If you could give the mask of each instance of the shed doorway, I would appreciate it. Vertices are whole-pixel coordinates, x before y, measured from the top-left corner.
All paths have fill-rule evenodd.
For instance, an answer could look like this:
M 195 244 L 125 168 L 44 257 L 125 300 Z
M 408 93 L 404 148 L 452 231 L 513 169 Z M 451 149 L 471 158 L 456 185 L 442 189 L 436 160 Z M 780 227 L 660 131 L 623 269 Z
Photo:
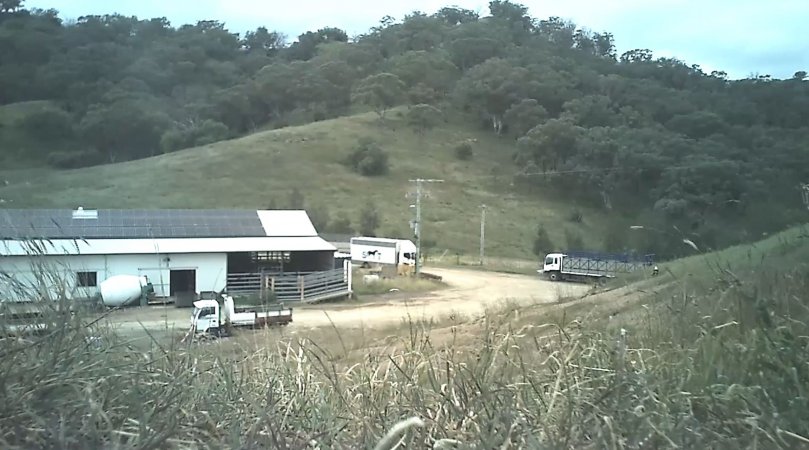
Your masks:
M 196 293 L 196 270 L 190 269 L 192 270 L 170 270 L 170 291 L 169 295 L 175 297 L 179 295 Z

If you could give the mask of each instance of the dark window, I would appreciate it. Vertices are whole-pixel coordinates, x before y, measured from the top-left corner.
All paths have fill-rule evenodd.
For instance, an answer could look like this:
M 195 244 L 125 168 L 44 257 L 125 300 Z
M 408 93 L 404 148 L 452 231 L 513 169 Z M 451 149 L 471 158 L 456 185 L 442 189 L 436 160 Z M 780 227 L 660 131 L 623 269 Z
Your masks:
M 289 263 L 291 260 L 291 252 L 274 252 L 270 251 L 268 252 L 256 252 L 252 253 L 252 259 L 254 263 L 259 262 L 278 262 Z
M 77 281 L 78 287 L 97 287 L 97 272 L 77 272 Z

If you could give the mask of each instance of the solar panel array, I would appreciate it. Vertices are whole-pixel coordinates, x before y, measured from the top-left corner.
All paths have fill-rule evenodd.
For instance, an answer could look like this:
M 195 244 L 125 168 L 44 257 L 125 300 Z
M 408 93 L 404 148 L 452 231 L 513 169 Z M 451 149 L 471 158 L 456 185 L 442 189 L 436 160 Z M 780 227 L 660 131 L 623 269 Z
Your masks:
M 81 215 L 71 210 L 46 210 L 0 209 L 0 239 L 46 238 L 51 239 L 125 239 L 150 238 L 259 237 L 267 235 L 255 210 L 181 210 L 177 209 L 155 210 L 97 210 L 97 218 L 93 218 L 92 211 L 86 210 Z

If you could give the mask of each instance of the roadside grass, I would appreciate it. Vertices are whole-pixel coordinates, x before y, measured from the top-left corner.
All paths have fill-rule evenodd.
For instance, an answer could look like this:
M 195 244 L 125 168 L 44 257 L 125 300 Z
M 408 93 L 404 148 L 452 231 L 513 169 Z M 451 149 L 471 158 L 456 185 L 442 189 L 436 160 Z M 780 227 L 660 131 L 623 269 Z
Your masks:
M 666 265 L 667 269 L 679 276 L 686 274 L 703 279 L 712 276 L 714 271 L 719 270 L 724 272 L 749 269 L 754 267 L 758 270 L 780 269 L 809 261 L 809 225 L 801 225 L 769 237 L 763 240 L 750 244 L 734 246 L 718 252 L 696 255 L 678 260 Z
M 393 292 L 406 293 L 420 293 L 438 290 L 447 287 L 446 283 L 440 281 L 428 279 L 422 279 L 413 277 L 403 276 L 392 278 L 381 278 L 375 281 L 365 282 L 362 276 L 355 275 L 353 279 L 353 291 L 357 296 L 374 295 L 379 295 Z
M 550 310 L 519 308 L 510 301 L 489 310 L 482 319 L 441 326 L 434 321 L 405 321 L 384 338 L 360 331 L 323 328 L 309 336 L 270 332 L 258 335 L 265 345 L 243 346 L 222 342 L 188 345 L 155 343 L 149 350 L 131 350 L 126 342 L 96 325 L 87 325 L 80 314 L 59 316 L 42 337 L 4 340 L 0 353 L 0 375 L 5 401 L 0 403 L 0 447 L 21 448 L 393 448 L 398 441 L 407 448 L 809 448 L 809 424 L 804 416 L 809 407 L 809 297 L 809 243 L 793 229 L 779 240 L 761 243 L 763 259 L 751 257 L 746 267 L 731 271 L 696 260 L 671 263 L 686 275 L 650 282 L 640 293 L 633 284 L 624 290 L 639 306 L 612 317 L 589 313 L 588 307 L 614 301 L 623 293 L 610 292 L 581 299 L 581 306 L 563 299 Z M 687 274 L 701 271 L 701 283 L 693 283 Z
M 511 159 L 515 148 L 513 141 L 476 128 L 455 117 L 420 138 L 399 114 L 404 110 L 400 108 L 390 113 L 383 125 L 373 112 L 252 134 L 245 137 L 141 160 L 73 170 L 30 169 L 0 170 L 0 179 L 9 181 L 8 187 L 0 183 L 0 195 L 9 207 L 170 208 L 288 208 L 290 194 L 295 187 L 304 195 L 306 207 L 322 213 L 326 207 L 331 219 L 344 212 L 354 228 L 359 228 L 360 211 L 371 201 L 377 206 L 382 221 L 377 231 L 382 236 L 409 237 L 415 188 L 412 178 L 442 178 L 446 182 L 428 184 L 422 204 L 424 238 L 436 242 L 436 252 L 475 254 L 478 247 L 479 205 L 485 203 L 490 208 L 486 226 L 487 256 L 529 258 L 538 221 L 548 224 L 553 241 L 562 242 L 565 227 L 585 237 L 587 247 L 596 248 L 600 245 L 599 231 L 612 219 L 603 212 L 538 194 L 518 195 L 511 186 L 513 174 L 518 170 Z M 363 136 L 376 138 L 390 155 L 390 174 L 366 178 L 351 171 L 342 163 Z M 464 139 L 475 139 L 473 160 L 457 161 L 452 148 Z M 582 224 L 566 220 L 575 208 L 585 214 Z
M 537 275 L 537 270 L 539 267 L 539 263 L 537 259 L 525 259 L 501 257 L 492 257 L 486 256 L 482 266 L 480 263 L 480 259 L 478 255 L 464 254 L 459 253 L 451 254 L 448 251 L 446 254 L 436 255 L 427 255 L 425 265 L 437 267 L 460 267 L 466 269 L 505 273 L 528 275 Z

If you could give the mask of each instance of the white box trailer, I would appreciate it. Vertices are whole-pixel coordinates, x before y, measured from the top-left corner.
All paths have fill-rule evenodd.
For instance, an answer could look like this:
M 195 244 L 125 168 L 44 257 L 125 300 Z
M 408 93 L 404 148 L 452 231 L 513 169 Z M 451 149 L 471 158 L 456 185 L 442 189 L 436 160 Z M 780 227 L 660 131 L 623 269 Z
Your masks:
M 401 266 L 399 265 L 415 266 L 417 254 L 417 248 L 411 240 L 369 237 L 355 237 L 350 239 L 350 252 L 352 262 L 361 264 L 366 267 L 373 264 Z

